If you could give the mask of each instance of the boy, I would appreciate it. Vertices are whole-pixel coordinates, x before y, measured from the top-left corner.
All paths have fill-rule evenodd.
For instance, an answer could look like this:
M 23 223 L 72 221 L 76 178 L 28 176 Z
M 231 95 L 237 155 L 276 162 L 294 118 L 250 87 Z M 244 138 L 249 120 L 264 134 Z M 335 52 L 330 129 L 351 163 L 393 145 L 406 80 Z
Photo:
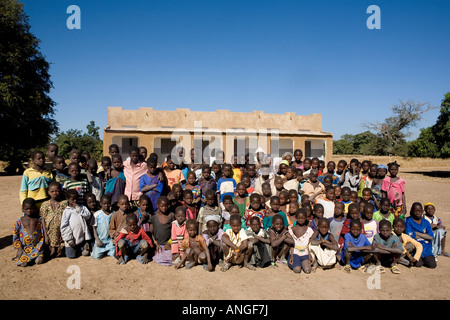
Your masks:
M 348 209 L 349 205 L 353 202 L 350 199 L 351 195 L 351 191 L 349 187 L 342 187 L 341 190 L 341 195 L 342 199 L 341 201 L 344 205 L 344 213 L 346 214 L 348 213 Z
M 184 190 L 182 194 L 183 194 L 183 205 L 186 209 L 186 219 L 188 220 L 192 219 L 196 220 L 198 216 L 199 211 L 197 207 L 193 202 L 193 197 L 194 199 L 193 192 L 190 190 Z
M 241 227 L 241 219 L 239 215 L 231 215 L 230 220 L 230 224 L 231 228 L 225 231 L 222 236 L 222 242 L 224 258 L 224 263 L 220 270 L 223 272 L 227 271 L 233 265 L 243 265 L 248 268 L 249 264 L 248 263 L 249 253 L 251 253 L 248 249 L 248 238 L 245 231 Z
M 248 235 L 250 257 L 249 264 L 249 270 L 255 270 L 255 267 L 259 267 L 263 268 L 271 264 L 272 259 L 271 258 L 272 254 L 270 244 L 270 239 L 266 230 L 261 227 L 260 221 L 258 217 L 252 217 L 250 221 L 250 229 L 246 230 L 247 237 Z
M 334 213 L 333 217 L 329 218 L 330 225 L 329 226 L 330 232 L 334 237 L 336 241 L 339 241 L 340 236 L 342 228 L 343 225 L 346 219 L 345 220 L 344 213 L 344 204 L 340 202 L 336 202 Z
M 350 232 L 344 235 L 344 244 L 341 255 L 341 261 L 343 261 L 345 265 L 344 270 L 348 273 L 350 273 L 352 268 L 357 269 L 367 262 L 372 258 L 373 254 L 373 247 L 367 239 L 364 234 L 361 234 L 362 226 L 361 221 L 353 218 L 350 222 Z
M 222 215 L 219 207 L 215 205 L 215 194 L 214 190 L 208 190 L 206 193 L 206 204 L 202 207 L 201 207 L 199 212 L 198 215 L 197 220 L 200 232 L 200 233 L 204 234 L 202 233 L 207 230 L 206 221 L 205 222 L 206 217 L 211 215 L 216 216 L 220 219 L 218 220 L 221 221 L 221 217 Z
M 388 199 L 386 198 L 382 198 L 379 203 L 380 205 L 380 209 L 373 214 L 373 219 L 379 222 L 383 220 L 388 220 L 392 225 L 395 218 L 394 214 L 393 214 L 389 211 L 390 207 L 390 204 Z
M 272 249 L 272 266 L 276 268 L 276 262 L 283 264 L 287 264 L 286 255 L 288 254 L 291 244 L 288 239 L 289 237 L 289 232 L 288 228 L 284 226 L 283 217 L 280 215 L 275 215 L 272 220 L 272 227 L 269 228 L 269 234 L 270 242 Z
M 107 195 L 102 195 L 100 199 L 100 203 L 101 209 L 94 213 L 94 217 L 92 225 L 95 242 L 92 252 L 91 257 L 95 259 L 99 259 L 107 255 L 108 256 L 115 257 L 115 247 L 113 242 L 109 234 L 109 228 L 111 217 L 111 197 Z
M 134 213 L 130 213 L 126 215 L 124 228 L 122 228 L 116 240 L 117 254 L 119 257 L 117 264 L 126 264 L 130 258 L 134 257 L 143 264 L 147 264 L 149 261 L 148 254 L 149 248 L 153 248 L 154 246 L 152 241 L 141 227 L 138 226 L 138 218 Z
M 259 194 L 255 193 L 250 196 L 250 204 L 249 208 L 245 211 L 243 218 L 245 222 L 247 227 L 250 227 L 250 219 L 255 216 L 259 218 L 261 226 L 263 226 L 263 220 L 266 211 L 261 203 L 261 197 Z
M 446 252 L 445 248 L 446 236 L 447 232 L 444 225 L 442 223 L 441 219 L 435 216 L 435 208 L 434 203 L 428 202 L 424 204 L 425 215 L 423 216 L 430 224 L 433 231 L 434 237 L 432 245 L 433 251 L 433 255 L 436 257 L 442 254 L 442 255 L 446 257 L 450 257 L 450 255 Z
M 374 258 L 376 262 L 376 271 L 380 273 L 384 273 L 383 265 L 389 265 L 391 272 L 395 274 L 401 273 L 396 264 L 396 260 L 399 258 L 403 251 L 402 245 L 399 239 L 396 235 L 392 233 L 392 226 L 388 220 L 382 220 L 379 227 L 381 231 L 375 235 L 373 241 L 373 248 L 375 249 L 375 253 Z
M 118 242 L 117 241 L 117 238 L 121 229 L 124 228 L 126 215 L 129 213 L 129 204 L 128 197 L 125 195 L 120 195 L 117 202 L 118 210 L 113 213 L 111 219 L 109 228 L 109 232 L 110 236 L 114 243 Z
M 83 178 L 80 174 L 80 168 L 78 163 L 73 162 L 68 165 L 68 172 L 70 176 L 70 179 L 66 180 L 63 185 L 63 191 L 65 192 L 68 190 L 72 189 L 77 191 L 79 195 L 79 204 L 83 205 L 83 200 L 85 195 L 89 192 L 89 184 L 87 180 Z
M 334 216 L 335 202 L 334 203 L 335 198 L 335 190 L 333 186 L 328 186 L 326 189 L 325 194 L 325 198 L 321 199 L 317 199 L 316 197 L 316 204 L 320 204 L 323 206 L 324 210 L 324 218 L 328 219 Z
M 98 167 L 97 162 L 96 160 L 92 158 L 88 160 L 87 165 L 88 163 L 87 177 L 90 187 L 90 192 L 92 192 L 95 196 L 97 201 L 100 201 L 100 199 L 103 193 L 103 183 L 102 179 L 98 173 L 97 174 Z
M 65 158 L 59 155 L 56 155 L 53 159 L 53 168 L 54 168 L 52 172 L 53 176 L 53 180 L 63 185 L 65 181 L 70 179 L 70 175 L 68 173 L 66 169 L 66 164 L 64 159 Z
M 373 219 L 374 206 L 370 203 L 365 203 L 363 208 L 362 221 L 365 234 L 368 239 L 370 243 L 372 243 L 374 238 L 375 234 L 379 233 L 379 222 Z
M 216 189 L 217 193 L 217 203 L 221 203 L 223 200 L 223 196 L 227 194 L 234 196 L 234 192 L 236 188 L 237 184 L 235 180 L 232 177 L 232 168 L 231 164 L 224 164 L 223 167 L 223 177 L 222 177 L 217 181 L 217 185 Z
M 173 185 L 176 184 L 184 183 L 185 179 L 184 175 L 180 169 L 176 169 L 176 166 L 171 157 L 172 156 L 168 154 L 166 162 L 167 166 L 164 169 L 165 174 L 167 178 L 168 183 L 168 187 L 172 190 Z
M 393 227 L 395 235 L 399 238 L 402 245 L 403 250 L 402 254 L 398 260 L 398 262 L 406 266 L 410 267 L 416 264 L 420 259 L 422 252 L 423 248 L 421 244 L 417 241 L 412 238 L 408 235 L 404 233 L 405 229 L 405 224 L 404 220 L 400 218 L 396 218 L 394 221 Z M 410 254 L 414 252 L 414 257 Z
M 350 232 L 350 224 L 351 220 L 357 220 L 361 222 L 361 228 L 362 226 L 362 219 L 359 212 L 358 206 L 356 203 L 352 203 L 349 207 L 349 217 L 344 223 L 342 227 L 339 242 L 340 249 L 344 246 L 345 235 Z M 365 231 L 364 228 L 359 232 L 365 235 Z

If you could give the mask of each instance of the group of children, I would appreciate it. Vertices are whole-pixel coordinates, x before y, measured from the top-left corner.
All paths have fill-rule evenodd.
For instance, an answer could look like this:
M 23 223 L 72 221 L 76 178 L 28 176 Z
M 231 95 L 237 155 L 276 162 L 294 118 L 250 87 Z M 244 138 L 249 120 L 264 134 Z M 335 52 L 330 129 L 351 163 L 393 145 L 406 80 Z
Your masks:
M 243 157 L 233 156 L 229 164 L 223 161 L 222 152 L 211 165 L 206 157 L 201 164 L 195 162 L 195 149 L 191 150 L 190 161 L 184 160 L 184 149 L 180 149 L 176 160 L 169 156 L 161 165 L 155 152 L 147 156 L 147 149 L 143 147 L 129 149 L 129 158 L 123 161 L 117 145 L 110 145 L 110 155 L 101 158 L 101 168 L 88 154 L 73 150 L 68 161 L 59 155 L 57 146 L 51 143 L 47 149 L 48 164 L 42 151 L 32 152 L 30 168 L 24 171 L 20 192 L 23 216 L 16 221 L 13 232 L 13 244 L 17 251 L 15 259 L 20 266 L 38 264 L 55 257 L 75 258 L 83 255 L 98 259 L 108 256 L 117 258 L 117 264 L 126 264 L 131 258 L 145 264 L 151 261 L 162 265 L 189 269 L 200 264 L 206 271 L 213 271 L 217 267 L 224 272 L 234 265 L 242 266 L 251 270 L 286 265 L 296 273 L 309 273 L 318 268 L 340 268 L 347 272 L 359 268 L 368 273 L 375 271 L 383 273 L 387 267 L 395 274 L 401 273 L 398 265 L 435 268 L 437 255 L 449 256 L 445 250 L 446 231 L 440 219 L 436 217 L 434 204 L 414 202 L 407 217 L 404 180 L 398 176 L 399 165 L 395 162 L 385 165 L 351 159 L 349 166 L 345 160 L 325 163 L 317 158 L 304 159 L 300 148 L 275 160 L 259 151 L 254 162 L 250 154 Z

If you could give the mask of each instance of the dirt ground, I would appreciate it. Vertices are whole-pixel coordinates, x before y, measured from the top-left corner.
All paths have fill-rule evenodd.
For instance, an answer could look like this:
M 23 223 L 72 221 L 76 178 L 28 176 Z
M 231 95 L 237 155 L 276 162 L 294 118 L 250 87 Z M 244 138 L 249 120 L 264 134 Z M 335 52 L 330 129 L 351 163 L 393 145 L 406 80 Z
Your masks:
M 100 261 L 95 261 L 90 257 L 83 257 L 73 260 L 60 258 L 49 261 L 44 264 L 27 268 L 19 268 L 11 259 L 14 255 L 11 235 L 14 222 L 22 215 L 18 195 L 21 176 L 0 176 L 0 198 L 3 205 L 3 217 L 0 223 L 0 289 L 0 299 L 12 300 L 17 299 L 60 299 L 71 300 L 111 299 L 192 300 L 245 300 L 354 299 L 387 300 L 393 299 L 410 300 L 450 299 L 450 258 L 438 257 L 438 268 L 431 270 L 423 267 L 409 269 L 400 265 L 402 274 L 394 275 L 388 270 L 377 279 L 360 271 L 353 271 L 349 274 L 337 269 L 319 270 L 309 275 L 303 274 L 295 274 L 284 266 L 274 269 L 259 269 L 255 271 L 233 267 L 225 274 L 218 270 L 209 274 L 200 267 L 189 270 L 161 266 L 152 262 L 147 265 L 143 265 L 134 260 L 125 265 L 119 266 L 114 258 L 106 258 Z M 450 226 L 450 180 L 446 174 L 443 178 L 432 174 L 410 171 L 398 174 L 406 180 L 406 198 L 409 208 L 413 201 L 425 202 L 430 200 L 436 204 L 437 214 L 446 226 Z M 72 274 L 69 267 L 74 265 L 79 267 L 81 288 L 68 289 L 67 283 Z M 447 170 L 440 168 L 427 168 L 429 172 Z

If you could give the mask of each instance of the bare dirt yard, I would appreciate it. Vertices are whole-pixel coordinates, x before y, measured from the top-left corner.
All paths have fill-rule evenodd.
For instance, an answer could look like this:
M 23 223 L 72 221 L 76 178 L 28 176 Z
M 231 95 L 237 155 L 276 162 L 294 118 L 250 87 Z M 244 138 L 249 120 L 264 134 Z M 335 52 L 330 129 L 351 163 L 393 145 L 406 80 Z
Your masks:
M 333 269 L 324 271 L 319 269 L 310 275 L 294 273 L 284 266 L 274 269 L 269 268 L 252 271 L 233 267 L 226 273 L 218 271 L 209 273 L 198 267 L 188 270 L 160 266 L 153 262 L 143 265 L 134 259 L 125 265 L 117 265 L 115 258 L 106 258 L 96 262 L 90 257 L 83 257 L 73 260 L 58 258 L 41 265 L 21 269 L 11 260 L 14 255 L 11 236 L 14 223 L 22 214 L 18 194 L 21 176 L 0 176 L 0 197 L 3 208 L 0 230 L 0 299 L 12 300 L 17 299 L 57 299 L 74 300 L 107 299 L 206 300 L 271 300 L 328 299 L 413 300 L 450 299 L 450 258 L 438 257 L 437 269 L 431 270 L 423 267 L 409 269 L 400 265 L 401 274 L 395 275 L 388 270 L 377 279 L 356 270 L 347 275 L 343 270 Z M 408 169 L 401 170 L 399 176 L 406 179 L 406 197 L 408 209 L 414 201 L 424 202 L 431 201 L 435 203 L 438 215 L 446 226 L 450 226 L 450 180 L 445 173 L 450 171 L 441 167 L 414 170 Z M 81 289 L 69 289 L 66 282 L 71 275 L 69 268 L 74 265 L 80 268 Z

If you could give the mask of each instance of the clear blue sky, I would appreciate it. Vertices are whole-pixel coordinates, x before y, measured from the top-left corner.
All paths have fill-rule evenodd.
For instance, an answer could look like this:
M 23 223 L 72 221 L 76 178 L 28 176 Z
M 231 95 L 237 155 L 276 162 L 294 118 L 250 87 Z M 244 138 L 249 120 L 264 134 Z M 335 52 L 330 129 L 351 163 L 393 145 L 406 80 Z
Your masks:
M 450 0 L 421 1 L 385 0 L 307 0 L 138 0 L 134 1 L 64 0 L 25 0 L 25 12 L 30 18 L 31 30 L 41 41 L 41 50 L 51 64 L 50 74 L 55 88 L 49 94 L 58 105 L 55 117 L 62 132 L 72 128 L 83 129 L 93 119 L 102 130 L 107 124 L 107 106 L 121 106 L 127 109 L 150 107 L 161 110 L 188 108 L 195 111 L 223 109 L 242 112 L 261 110 L 269 113 L 295 112 L 299 114 L 322 113 L 323 131 L 333 133 L 335 139 L 346 133 L 355 134 L 364 131 L 361 122 L 380 121 L 392 115 L 390 107 L 401 100 L 408 99 L 440 105 L 444 93 L 450 91 Z M 81 30 L 70 30 L 66 27 L 67 7 L 74 4 L 81 8 Z M 381 8 L 381 30 L 370 30 L 366 27 L 367 7 L 374 4 Z M 412 138 L 417 137 L 420 128 L 433 125 L 439 113 L 438 109 L 428 113 L 412 132 Z

